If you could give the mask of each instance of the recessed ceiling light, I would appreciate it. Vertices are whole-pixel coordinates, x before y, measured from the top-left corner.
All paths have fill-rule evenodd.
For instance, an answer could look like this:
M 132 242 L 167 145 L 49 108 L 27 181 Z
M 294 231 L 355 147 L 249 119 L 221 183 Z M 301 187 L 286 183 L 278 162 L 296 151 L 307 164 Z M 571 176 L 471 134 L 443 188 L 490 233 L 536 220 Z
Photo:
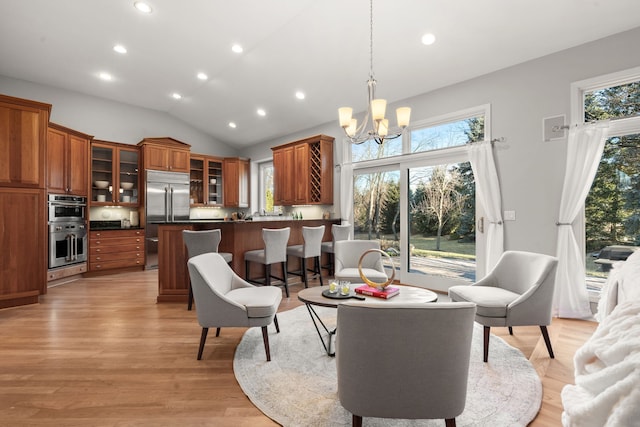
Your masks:
M 436 38 L 434 34 L 430 33 L 427 33 L 423 35 L 421 39 L 422 43 L 426 45 L 431 45 L 435 42 Z
M 235 129 L 237 126 L 235 122 L 230 122 L 229 121 L 228 126 L 231 128 Z
M 134 3 L 134 7 L 140 11 L 144 13 L 151 13 L 152 11 L 152 9 L 149 4 L 146 3 L 141 1 L 137 1 Z
M 264 116 L 262 117 L 266 116 L 266 111 L 264 109 L 260 108 L 258 109 L 257 110 L 257 114 L 260 116 Z
M 203 81 L 208 79 L 208 77 L 205 73 L 201 72 L 200 71 L 197 75 L 197 78 L 201 80 L 203 80 Z
M 243 48 L 242 46 L 238 44 L 234 44 L 232 47 L 232 51 L 236 53 L 241 53 L 243 52 Z
M 173 93 L 172 96 L 174 99 L 178 100 L 182 98 L 182 96 L 178 93 Z
M 301 91 L 297 91 L 295 94 L 296 98 L 300 100 L 306 99 L 305 98 L 305 93 Z
M 127 48 L 120 44 L 118 44 L 114 46 L 113 49 L 115 52 L 123 54 L 127 53 Z
M 110 74 L 105 72 L 100 72 L 99 75 L 100 79 L 104 80 L 105 81 L 111 81 L 113 78 Z

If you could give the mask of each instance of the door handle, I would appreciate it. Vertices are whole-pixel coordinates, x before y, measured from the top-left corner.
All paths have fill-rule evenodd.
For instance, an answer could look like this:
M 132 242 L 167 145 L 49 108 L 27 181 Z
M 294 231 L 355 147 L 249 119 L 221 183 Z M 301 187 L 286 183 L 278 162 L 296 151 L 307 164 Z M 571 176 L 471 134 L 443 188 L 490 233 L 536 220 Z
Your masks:
M 168 188 L 166 187 L 164 188 L 165 194 L 164 207 L 165 207 L 164 211 L 165 215 L 165 222 L 169 222 L 169 197 Z

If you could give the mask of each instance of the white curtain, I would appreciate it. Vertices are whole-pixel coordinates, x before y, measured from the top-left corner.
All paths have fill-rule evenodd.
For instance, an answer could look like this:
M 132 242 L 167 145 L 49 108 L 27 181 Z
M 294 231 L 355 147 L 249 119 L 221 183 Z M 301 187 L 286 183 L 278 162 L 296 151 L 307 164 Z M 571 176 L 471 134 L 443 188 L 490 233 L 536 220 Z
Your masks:
M 484 222 L 484 228 L 486 233 L 485 262 L 485 273 L 489 272 L 494 266 L 504 250 L 504 237 L 503 224 L 501 212 L 501 200 L 500 187 L 494 160 L 492 146 L 490 141 L 472 143 L 468 145 L 468 149 L 469 157 L 474 176 L 476 188 L 476 197 L 485 212 L 486 218 Z
M 577 242 L 572 224 L 580 212 L 583 206 L 598 168 L 605 142 L 608 136 L 608 121 L 599 123 L 574 126 L 570 128 L 568 138 L 566 167 L 559 214 L 558 227 L 558 236 L 556 256 L 559 260 L 556 277 L 553 314 L 558 317 L 581 318 L 591 316 L 590 304 L 586 286 L 586 275 L 582 251 Z
M 349 224 L 353 213 L 353 167 L 351 163 L 346 163 L 341 166 L 340 173 L 340 214 L 343 224 Z

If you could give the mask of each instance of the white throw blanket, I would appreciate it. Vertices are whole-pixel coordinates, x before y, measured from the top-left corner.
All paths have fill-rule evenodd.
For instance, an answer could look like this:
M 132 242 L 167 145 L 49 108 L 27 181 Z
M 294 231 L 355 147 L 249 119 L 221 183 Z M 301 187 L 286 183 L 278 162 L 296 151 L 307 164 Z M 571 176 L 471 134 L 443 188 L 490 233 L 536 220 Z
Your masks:
M 565 427 L 640 426 L 640 301 L 636 300 L 619 304 L 600 324 L 592 336 L 576 353 L 574 358 L 575 368 L 575 385 L 568 385 L 564 387 L 561 394 L 564 408 L 562 422 Z

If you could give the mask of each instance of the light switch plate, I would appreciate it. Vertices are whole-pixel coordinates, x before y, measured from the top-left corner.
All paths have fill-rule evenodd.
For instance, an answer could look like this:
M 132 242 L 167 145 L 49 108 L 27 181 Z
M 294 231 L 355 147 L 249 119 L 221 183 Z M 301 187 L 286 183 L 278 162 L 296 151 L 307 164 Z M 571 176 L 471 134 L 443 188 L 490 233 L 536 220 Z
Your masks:
M 514 210 L 510 210 L 508 211 L 504 211 L 504 212 L 503 216 L 505 221 L 515 221 L 516 219 L 516 213 Z

